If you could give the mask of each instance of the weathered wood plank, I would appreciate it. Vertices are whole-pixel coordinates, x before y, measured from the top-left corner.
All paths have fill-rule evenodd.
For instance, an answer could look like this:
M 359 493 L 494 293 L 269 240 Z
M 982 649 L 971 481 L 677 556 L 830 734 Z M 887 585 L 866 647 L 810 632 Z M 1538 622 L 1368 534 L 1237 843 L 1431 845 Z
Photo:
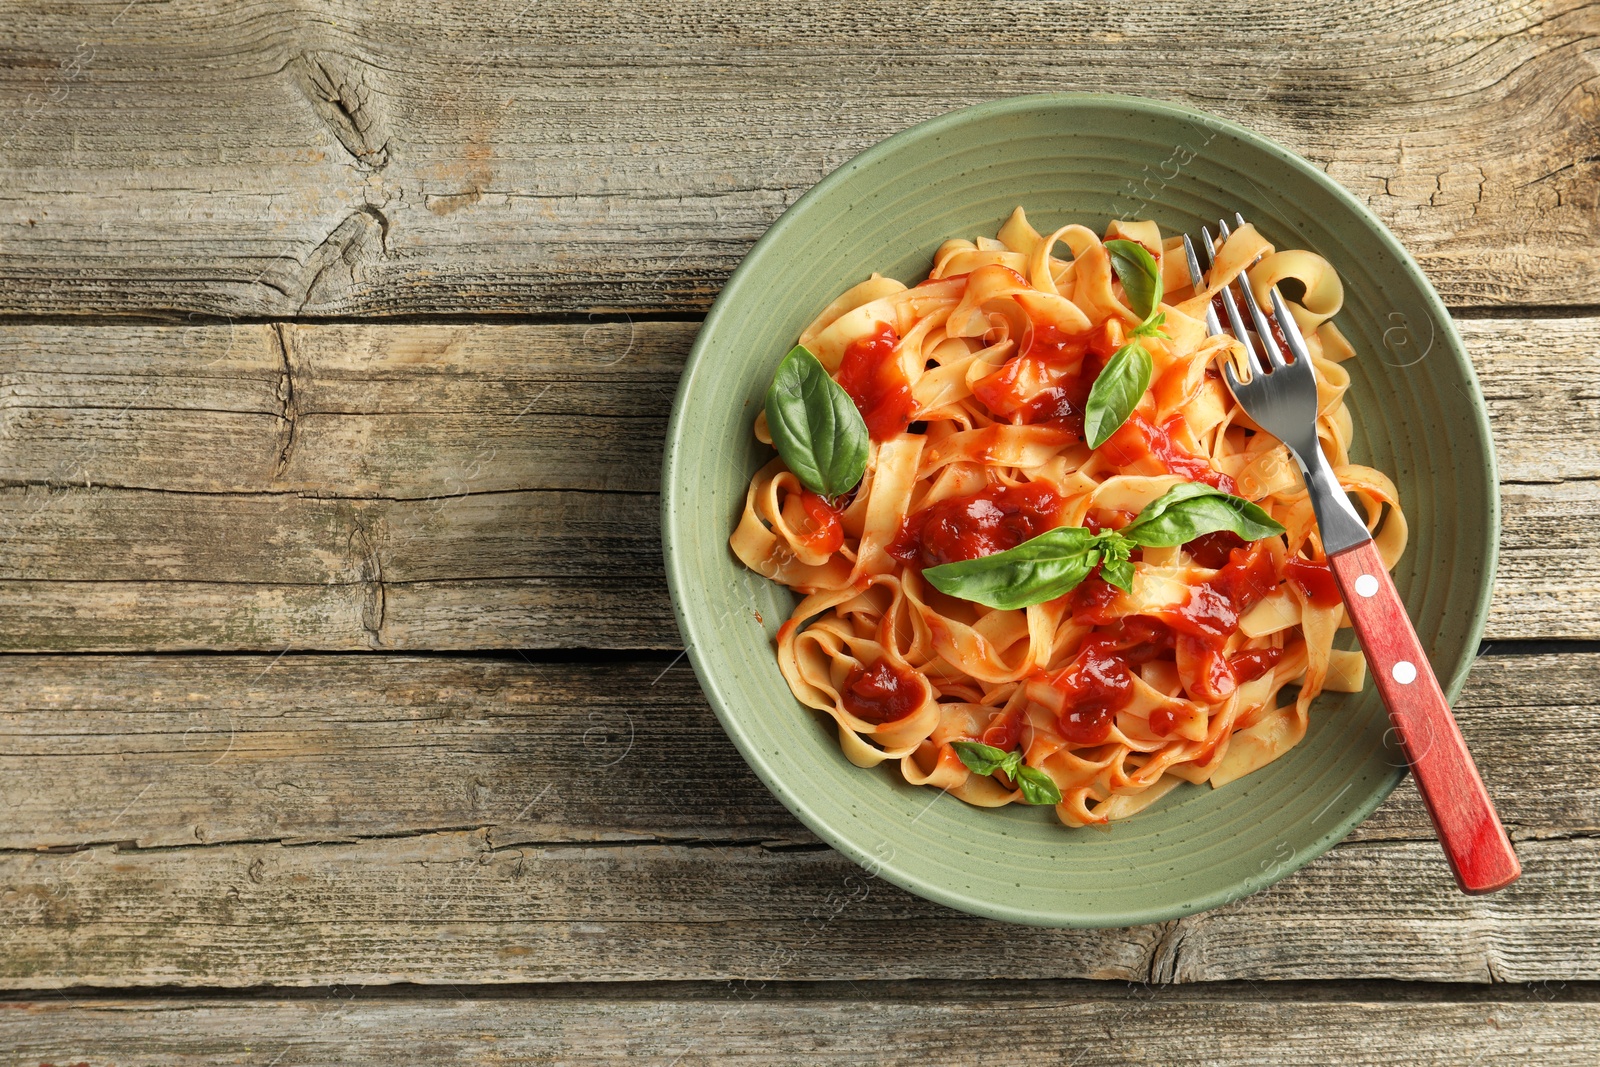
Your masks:
M 1334 1067 L 1380 1063 L 1397 1067 L 1474 1067 L 1486 1063 L 1535 1063 L 1547 1067 L 1588 1067 L 1600 1054 L 1600 1006 L 1557 989 L 1517 990 L 1496 999 L 1423 1000 L 1391 986 L 1345 998 L 1299 989 L 1288 995 L 1226 987 L 1201 993 L 1044 982 L 1011 989 L 997 983 L 915 988 L 871 985 L 816 990 L 739 985 L 675 996 L 585 986 L 559 996 L 384 998 L 358 993 L 306 999 L 150 998 L 0 1002 L 0 1043 L 13 1050 L 16 1062 L 163 1067 L 214 1062 L 367 1064 L 387 1066 L 498 1063 L 780 1064 L 965 1065 L 1028 1067 L 1045 1062 L 1116 1067 L 1137 1063 L 1225 1067 Z
M 400 327 L 253 325 L 209 327 L 120 327 L 4 326 L 0 334 L 0 481 L 126 487 L 212 493 L 294 492 L 317 496 L 424 499 L 517 489 L 569 489 L 653 492 L 659 484 L 661 443 L 677 381 L 697 325 L 684 323 L 608 323 L 591 326 Z
M 26 849 L 113 840 L 148 847 L 247 840 L 317 840 L 412 833 L 429 827 L 495 828 L 495 833 L 550 841 L 634 838 L 815 841 L 758 782 L 731 746 L 702 698 L 687 662 L 532 663 L 520 658 L 289 655 L 274 657 L 9 657 L 3 665 L 28 684 L 9 689 L 0 718 L 0 848 Z
M 250 325 L 185 327 L 4 325 L 0 336 L 0 481 L 224 493 L 296 492 L 322 497 L 430 499 L 473 492 L 539 489 L 655 491 L 662 433 L 698 322 L 609 322 L 592 325 Z M 1554 319 L 1465 319 L 1458 323 L 1484 390 L 1505 481 L 1547 483 L 1600 478 L 1600 359 L 1592 342 L 1600 317 Z
M 108 327 L 10 326 L 0 337 L 0 505 L 0 601 L 24 606 L 0 636 L 8 650 L 558 647 L 575 644 L 671 649 L 678 640 L 661 576 L 655 499 L 662 433 L 694 323 L 612 323 L 593 326 L 366 326 Z M 1600 319 L 1527 321 L 1469 320 L 1462 325 L 1484 381 L 1505 480 L 1504 551 L 1488 634 L 1498 639 L 1600 636 L 1600 569 L 1583 533 L 1600 515 L 1600 358 L 1590 340 Z
M 1478 658 L 1454 710 L 1497 805 L 1512 833 L 1518 838 L 1600 833 L 1600 778 L 1588 768 L 1588 756 L 1573 758 L 1576 752 L 1589 749 L 1600 726 L 1600 701 L 1589 694 L 1592 687 L 1600 686 L 1600 656 L 1592 654 L 1488 655 Z M 1432 837 L 1432 827 L 1412 782 L 1408 779 L 1354 835 L 1359 838 Z
M 412 501 L 327 499 L 291 494 L 222 496 L 100 489 L 0 488 L 0 513 L 12 517 L 23 532 L 0 544 L 8 576 L 0 579 L 0 600 L 16 620 L 0 641 L 6 650 L 286 649 L 461 649 L 582 645 L 675 648 L 680 642 L 663 580 L 656 495 L 511 491 Z
M 612 8 L 577 0 L 495 12 L 457 0 L 436 5 L 424 27 L 401 4 L 323 0 L 311 6 L 85 2 L 32 5 L 0 71 L 0 114 L 8 115 L 0 183 L 8 255 L 0 274 L 0 310 L 30 313 L 151 312 L 271 316 L 628 309 L 703 309 L 757 235 L 806 188 L 857 151 L 921 119 L 999 95 L 1054 89 L 1118 90 L 1187 101 L 1246 123 L 1310 156 L 1369 203 L 1417 254 L 1447 298 L 1458 305 L 1592 304 L 1600 277 L 1594 136 L 1593 7 L 1573 0 L 1345 5 L 1316 11 L 1291 2 L 1165 0 L 1133 21 L 1037 0 L 1007 5 L 1003 19 L 938 0 L 914 17 L 885 2 L 827 11 L 766 2 L 638 9 L 620 26 Z M 1197 47 L 1172 49 L 1174 26 Z
M 434 828 L 482 829 L 497 842 L 516 840 L 816 841 L 755 779 L 718 727 L 685 660 L 533 663 L 519 657 L 289 655 L 275 656 L 11 656 L 2 661 L 8 676 L 27 682 L 6 689 L 0 710 L 0 848 L 25 851 L 113 841 L 141 848 L 236 842 L 332 840 L 410 834 Z M 1503 817 L 1517 839 L 1600 833 L 1600 757 L 1586 741 L 1600 726 L 1600 655 L 1485 656 L 1477 664 L 1456 710 Z M 1407 782 L 1356 836 L 1387 840 L 1431 840 L 1431 825 Z
M 1600 976 L 1600 859 L 1592 839 L 1522 841 L 1523 880 L 1492 898 L 1466 898 L 1456 890 L 1433 841 L 1357 842 L 1342 845 L 1274 887 L 1228 907 L 1165 924 L 1112 931 L 1037 931 L 959 915 L 875 880 L 834 851 L 750 846 L 501 844 L 487 831 L 453 831 L 334 844 L 241 844 L 142 851 L 100 847 L 68 854 L 0 853 L 0 989 L 162 985 L 221 986 L 608 980 L 1068 977 L 1174 981 L 1375 977 L 1455 981 L 1594 980 Z
M 201 496 L 90 488 L 29 488 L 0 489 L 0 516 L 20 517 L 21 533 L 0 544 L 0 556 L 12 576 L 0 579 L 0 603 L 15 605 L 15 619 L 0 635 L 0 648 L 9 651 L 372 649 L 453 650 L 566 646 L 677 649 L 680 640 L 663 580 L 655 495 L 508 492 L 419 501 L 340 501 L 291 495 L 263 497 Z M 1600 634 L 1600 567 L 1582 541 L 1600 511 L 1600 482 L 1577 481 L 1537 486 L 1505 485 L 1502 554 L 1486 635 L 1490 640 L 1593 638 Z
M 1600 479 L 1600 396 L 1600 357 L 1588 336 L 1600 325 L 1600 318 L 1575 319 L 1462 319 L 1455 322 L 1474 364 L 1489 415 L 1502 482 L 1538 484 Z
M 958 915 L 876 880 L 809 837 L 759 786 L 720 733 L 682 665 L 533 665 L 495 659 L 290 657 L 16 657 L 7 664 L 30 684 L 8 690 L 0 773 L 0 987 L 726 979 L 1076 977 L 1173 981 L 1375 977 L 1459 981 L 1591 980 L 1600 977 L 1600 797 L 1586 739 L 1600 726 L 1595 697 L 1600 656 L 1486 658 L 1460 717 L 1520 848 L 1526 878 L 1494 898 L 1465 898 L 1455 891 L 1410 788 L 1355 838 L 1263 894 L 1175 923 L 1108 932 L 1028 931 Z

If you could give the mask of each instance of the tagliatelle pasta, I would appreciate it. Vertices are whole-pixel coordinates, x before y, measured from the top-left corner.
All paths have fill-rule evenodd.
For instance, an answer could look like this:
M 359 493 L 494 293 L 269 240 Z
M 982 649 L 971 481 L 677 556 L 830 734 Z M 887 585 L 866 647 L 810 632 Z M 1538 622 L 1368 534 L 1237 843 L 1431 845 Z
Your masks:
M 955 746 L 978 741 L 1047 776 L 1061 797 L 1055 811 L 1066 825 L 1096 824 L 1133 815 L 1183 781 L 1221 786 L 1264 766 L 1303 739 L 1313 698 L 1323 691 L 1358 691 L 1366 678 L 1361 653 L 1334 648 L 1335 634 L 1348 621 L 1324 558 L 1309 498 L 1286 448 L 1248 419 L 1219 376 L 1220 362 L 1244 358 L 1238 342 L 1205 329 L 1205 305 L 1225 284 L 1249 284 L 1265 307 L 1267 289 L 1279 282 L 1311 352 L 1320 394 L 1317 434 L 1343 486 L 1358 497 L 1388 567 L 1403 553 L 1408 533 L 1394 485 L 1385 474 L 1350 462 L 1351 414 L 1345 402 L 1351 347 L 1331 321 L 1343 302 L 1339 277 L 1325 259 L 1304 250 L 1276 250 L 1247 225 L 1221 245 L 1203 287 L 1192 284 L 1179 238 L 1163 238 L 1153 222 L 1111 222 L 1103 237 L 1078 224 L 1040 235 L 1019 207 L 993 238 L 945 241 L 926 280 L 912 287 L 876 274 L 840 295 L 798 338 L 854 400 L 871 437 L 865 472 L 853 493 L 831 501 L 806 488 L 780 457 L 755 474 L 730 547 L 747 566 L 803 595 L 775 641 L 780 670 L 799 701 L 833 718 L 845 756 L 862 768 L 892 761 L 907 782 L 940 788 L 973 805 L 998 806 L 1025 799 L 1013 772 L 976 773 Z M 1232 533 L 1209 533 L 1181 545 L 1136 549 L 1127 592 L 1093 572 L 1066 595 L 1006 611 L 940 592 L 922 572 L 934 566 L 1003 552 L 1060 526 L 1119 530 L 1177 485 L 1197 481 L 1256 504 L 1285 531 L 1247 543 Z M 1135 241 L 1151 254 L 1161 280 L 1162 333 L 1143 338 L 1151 367 L 1148 388 L 1117 430 L 1096 449 L 1085 441 L 1084 408 L 1097 376 L 1141 323 L 1107 249 L 1112 240 Z M 756 419 L 756 437 L 771 444 L 766 412 Z

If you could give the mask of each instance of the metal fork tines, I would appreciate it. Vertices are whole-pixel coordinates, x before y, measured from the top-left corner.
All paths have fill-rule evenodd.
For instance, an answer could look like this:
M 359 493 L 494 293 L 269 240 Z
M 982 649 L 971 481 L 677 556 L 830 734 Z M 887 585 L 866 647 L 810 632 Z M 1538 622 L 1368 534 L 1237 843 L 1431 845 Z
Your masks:
M 1241 273 L 1236 283 L 1249 317 L 1249 327 L 1233 293 L 1234 283 L 1223 287 L 1206 309 L 1206 324 L 1212 336 L 1225 332 L 1213 305 L 1220 301 L 1228 320 L 1229 331 L 1245 351 L 1250 376 L 1241 382 L 1230 361 L 1222 366 L 1223 376 L 1237 401 L 1253 421 L 1288 447 L 1304 476 L 1318 521 L 1325 553 L 1331 554 L 1371 539 L 1368 531 L 1343 490 L 1321 448 L 1317 433 L 1318 395 L 1316 377 L 1310 354 L 1296 322 L 1275 286 L 1269 292 L 1273 319 L 1269 320 L 1257 303 L 1246 273 Z M 1193 242 L 1186 233 L 1182 241 L 1196 291 L 1205 290 L 1205 276 Z M 1217 248 L 1208 227 L 1201 230 L 1208 270 L 1215 262 Z M 1274 335 L 1273 321 L 1288 347 L 1293 361 L 1286 359 Z M 1224 241 L 1231 235 L 1226 222 L 1219 220 L 1218 231 Z M 1236 214 L 1236 222 L 1243 227 L 1245 219 Z

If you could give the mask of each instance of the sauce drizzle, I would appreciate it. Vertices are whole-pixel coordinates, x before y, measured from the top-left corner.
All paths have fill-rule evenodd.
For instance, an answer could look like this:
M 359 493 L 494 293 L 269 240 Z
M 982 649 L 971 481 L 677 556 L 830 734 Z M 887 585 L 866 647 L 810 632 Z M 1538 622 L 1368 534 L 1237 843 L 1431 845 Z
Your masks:
M 851 671 L 841 694 L 841 702 L 844 708 L 859 719 L 877 725 L 897 721 L 911 714 L 923 703 L 925 692 L 915 671 L 898 667 L 887 658 L 882 658 L 870 667 L 858 666 Z
M 838 383 L 852 397 L 866 424 L 871 438 L 876 441 L 883 441 L 905 431 L 911 422 L 915 407 L 910 384 L 894 355 L 899 338 L 890 324 L 882 324 L 877 332 L 857 339 L 845 348 L 837 378 Z
M 924 567 L 977 558 L 1012 548 L 1060 524 L 1062 498 L 1047 484 L 1040 482 L 1013 486 L 997 485 L 967 496 L 947 498 L 908 516 L 887 551 L 893 558 Z

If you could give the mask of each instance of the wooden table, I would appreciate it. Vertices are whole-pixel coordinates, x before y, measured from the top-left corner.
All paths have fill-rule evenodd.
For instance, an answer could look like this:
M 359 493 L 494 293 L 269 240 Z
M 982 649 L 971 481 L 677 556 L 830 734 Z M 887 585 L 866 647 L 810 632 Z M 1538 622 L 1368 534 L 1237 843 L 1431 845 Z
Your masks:
M 0 634 L 8 683 L 0 697 L 0 1061 L 6 1064 L 644 1062 L 1586 1064 L 1600 1055 L 1600 385 L 1600 9 L 1570 2 L 1155 3 L 1117 13 L 1052 3 L 699 3 L 634 11 L 583 0 L 507 4 L 90 0 L 8 4 L 0 21 Z M 1497 441 L 1506 522 L 1492 616 L 1459 716 L 1527 867 L 1522 882 L 1488 899 L 1458 896 L 1409 783 L 1345 843 L 1272 889 L 1223 909 L 1156 926 L 1097 932 L 1016 929 L 947 911 L 870 878 L 804 830 L 755 780 L 716 725 L 682 656 L 661 574 L 656 495 L 663 424 L 698 319 L 752 241 L 806 188 L 859 150 L 918 120 L 999 95 L 1071 88 L 1137 92 L 1210 108 L 1296 148 L 1365 200 L 1414 252 L 1454 312 L 1485 386 Z

